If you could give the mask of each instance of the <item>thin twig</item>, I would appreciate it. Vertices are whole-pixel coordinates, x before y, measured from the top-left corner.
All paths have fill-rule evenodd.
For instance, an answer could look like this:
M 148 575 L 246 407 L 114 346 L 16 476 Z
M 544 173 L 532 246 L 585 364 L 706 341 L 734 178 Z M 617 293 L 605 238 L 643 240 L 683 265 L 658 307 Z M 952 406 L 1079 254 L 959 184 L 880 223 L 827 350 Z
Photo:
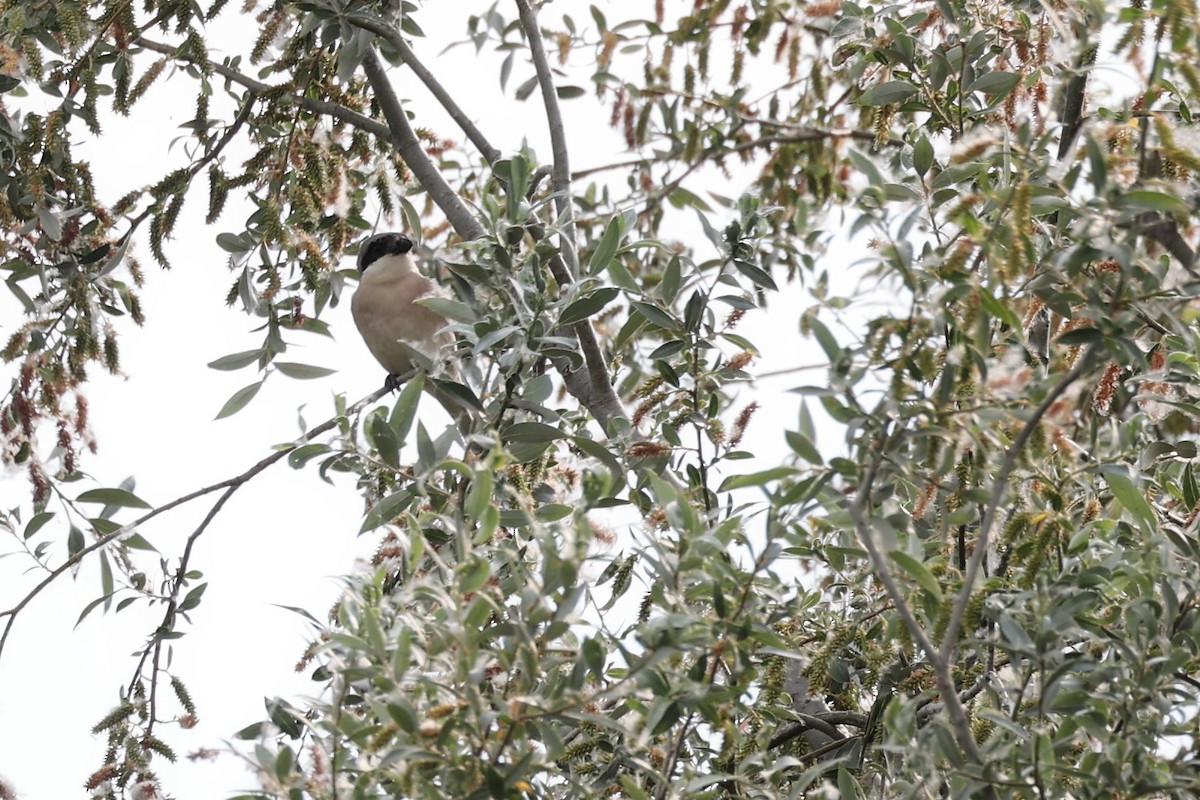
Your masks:
M 982 764 L 983 760 L 972 734 L 969 717 L 961 701 L 946 659 L 932 642 L 912 611 L 876 540 L 876 534 L 866 519 L 865 508 L 870 496 L 877 472 L 887 453 L 886 443 L 881 442 L 849 509 L 859 540 L 867 552 L 873 571 L 885 589 L 905 627 L 928 659 L 933 670 L 939 691 L 943 697 L 959 746 L 967 758 L 974 763 Z
M 574 216 L 569 153 L 562 114 L 558 104 L 557 91 L 537 20 L 537 13 L 527 0 L 515 0 L 523 29 L 525 33 L 544 105 L 552 147 L 553 161 L 552 182 L 557 213 L 563 224 L 560 236 L 560 246 L 572 275 L 578 275 L 579 269 L 578 258 L 574 244 Z
M 988 549 L 990 535 L 998 509 L 1005 495 L 1008 477 L 1016 465 L 1017 460 L 1041 419 L 1058 399 L 1089 367 L 1097 345 L 1092 345 L 1079 359 L 1073 368 L 1047 395 L 1034 411 L 1006 452 L 1000 468 L 993 479 L 994 485 L 991 499 L 983 516 L 973 552 L 940 647 L 939 656 L 942 661 L 949 662 L 955 651 L 960 630 L 975 582 Z
M 206 64 L 215 73 L 259 96 L 268 94 L 284 98 L 312 112 L 329 116 L 385 140 L 390 140 L 391 133 L 387 125 L 337 103 L 306 97 L 287 90 L 283 87 L 256 80 L 222 64 L 210 61 Z M 143 36 L 136 39 L 135 43 L 150 50 L 170 56 L 186 63 L 196 63 L 195 59 L 189 57 L 170 45 L 150 40 Z
M 187 494 L 151 510 L 136 520 L 100 537 L 95 541 L 72 555 L 27 593 L 23 599 L 11 608 L 0 612 L 0 617 L 9 617 L 0 640 L 0 657 L 2 657 L 7 639 L 19 614 L 43 591 L 60 576 L 82 561 L 85 557 L 113 541 L 129 534 L 150 520 L 181 505 L 216 491 L 240 486 L 267 467 L 280 460 L 315 436 L 322 434 L 336 426 L 341 416 L 336 416 L 306 432 L 302 438 L 290 446 L 275 452 L 239 475 Z M 347 409 L 348 416 L 382 397 L 389 390 L 385 387 L 374 392 Z
M 396 28 L 375 17 L 360 13 L 350 13 L 346 18 L 351 24 L 378 35 L 399 53 L 401 59 L 425 86 L 473 144 L 488 163 L 493 164 L 500 159 L 500 151 L 491 144 L 483 133 L 465 113 L 450 94 L 417 57 Z

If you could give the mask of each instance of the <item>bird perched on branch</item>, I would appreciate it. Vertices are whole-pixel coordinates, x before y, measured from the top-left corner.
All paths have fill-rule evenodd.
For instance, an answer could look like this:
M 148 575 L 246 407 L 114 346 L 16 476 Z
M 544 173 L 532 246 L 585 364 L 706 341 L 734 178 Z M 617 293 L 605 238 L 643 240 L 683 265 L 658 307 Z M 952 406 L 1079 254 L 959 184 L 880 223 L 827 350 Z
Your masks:
M 371 353 L 388 373 L 386 386 L 392 390 L 412 378 L 418 371 L 431 369 L 453 339 L 446 329 L 449 323 L 444 316 L 418 302 L 424 298 L 442 296 L 441 287 L 418 271 L 412 255 L 414 242 L 401 233 L 385 232 L 371 236 L 361 244 L 357 261 L 360 283 L 351 300 L 351 311 L 357 328 Z M 451 368 L 452 380 L 430 379 L 423 387 L 450 413 L 464 437 L 473 429 L 472 411 L 483 411 L 479 401 L 468 388 L 456 382 L 457 370 Z
M 389 374 L 389 385 L 395 386 L 411 377 L 418 368 L 430 366 L 451 338 L 445 329 L 448 323 L 446 318 L 415 301 L 440 294 L 438 284 L 420 274 L 412 256 L 414 242 L 401 233 L 385 232 L 370 237 L 360 245 L 357 263 L 361 281 L 351 301 L 352 317 L 370 352 Z

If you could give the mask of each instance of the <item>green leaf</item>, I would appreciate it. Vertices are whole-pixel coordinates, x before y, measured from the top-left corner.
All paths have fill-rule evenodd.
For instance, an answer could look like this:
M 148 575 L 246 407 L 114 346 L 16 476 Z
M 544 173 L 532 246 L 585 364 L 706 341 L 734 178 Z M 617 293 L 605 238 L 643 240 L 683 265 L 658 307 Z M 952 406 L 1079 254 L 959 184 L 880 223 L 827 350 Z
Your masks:
M 913 160 L 914 166 L 919 176 L 924 177 L 932 165 L 934 157 L 934 153 L 933 148 L 927 137 L 921 136 L 914 146 L 913 153 Z
M 111 599 L 114 592 L 114 578 L 111 565 L 106 551 L 102 549 L 99 553 L 99 560 L 101 571 L 101 585 L 102 591 L 107 598 Z M 106 612 L 111 603 L 106 601 L 105 606 Z
M 34 536 L 39 530 L 55 516 L 55 512 L 42 511 L 34 515 L 25 526 L 22 536 L 23 540 L 28 540 Z
M 798 431 L 785 430 L 784 434 L 785 439 L 793 451 L 806 461 L 814 465 L 824 465 L 823 459 L 810 437 Z
M 430 377 L 429 381 L 432 385 L 435 397 L 444 405 L 448 404 L 469 410 L 480 412 L 484 410 L 480 400 L 469 387 L 454 381 L 444 380 Z M 450 408 L 446 408 L 448 412 L 453 413 Z
M 1059 345 L 1066 346 L 1084 345 L 1099 341 L 1103 338 L 1102 332 L 1095 328 L 1091 327 L 1079 327 L 1071 330 L 1057 337 L 1056 341 Z
M 383 462 L 394 469 L 399 467 L 399 452 L 400 444 L 393 430 L 388 424 L 383 413 L 373 413 L 367 425 L 368 438 Z
M 1164 192 L 1143 189 L 1129 191 L 1118 197 L 1115 203 L 1116 207 L 1125 209 L 1159 211 L 1170 213 L 1190 214 L 1192 210 L 1188 203 L 1178 197 Z
M 974 81 L 968 89 L 968 93 L 981 92 L 985 94 L 996 96 L 1005 96 L 1016 86 L 1020 79 L 1020 74 L 996 70 L 984 74 Z
M 384 498 L 377 503 L 368 511 L 360 528 L 360 533 L 365 533 L 393 520 L 413 502 L 415 496 L 407 489 L 402 489 Z
M 85 491 L 76 498 L 77 502 L 88 503 L 100 503 L 112 506 L 148 509 L 152 509 L 151 505 L 130 492 L 120 488 L 102 488 Z
M 621 774 L 619 778 L 624 794 L 632 800 L 650 800 L 650 794 L 643 789 L 639 784 L 637 779 L 633 775 L 625 774 Z
M 472 482 L 465 501 L 464 510 L 471 519 L 480 519 L 492 501 L 492 494 L 494 486 L 494 479 L 490 471 L 482 470 L 477 472 Z
M 711 206 L 696 194 L 682 187 L 678 187 L 669 194 L 667 199 L 670 204 L 677 209 L 681 209 L 687 207 L 692 207 L 701 211 L 712 212 Z
M 756 265 L 750 263 L 736 258 L 733 263 L 735 268 L 739 272 L 751 280 L 758 286 L 774 291 L 779 289 L 770 274 Z
M 388 423 L 393 431 L 398 442 L 402 443 L 406 440 L 416 416 L 420 397 L 425 381 L 425 374 L 417 372 L 402 388 L 393 407 Z
M 557 86 L 555 91 L 558 97 L 565 100 L 577 98 L 586 95 L 585 89 L 575 86 Z
M 253 249 L 254 245 L 252 241 L 248 241 L 245 236 L 226 232 L 217 235 L 216 240 L 217 245 L 222 249 L 233 254 L 239 254 L 247 252 Z
M 262 735 L 266 724 L 262 722 L 257 722 L 237 731 L 232 735 L 234 739 L 243 740 L 258 740 Z M 253 796 L 246 796 L 249 798 L 253 798 Z
M 681 267 L 681 258 L 677 255 L 670 259 L 663 273 L 657 292 L 667 307 L 674 303 L 682 284 Z
M 46 207 L 41 205 L 36 205 L 35 211 L 41 225 L 42 229 L 51 240 L 57 241 L 61 238 L 63 230 L 62 225 L 62 218 Z
M 432 296 L 434 297 L 424 297 L 416 302 L 445 317 L 450 320 L 472 326 L 478 319 L 470 307 L 460 301 L 449 298 Z
M 122 544 L 129 548 L 152 552 L 158 552 L 154 546 L 140 534 L 136 533 L 132 533 L 121 538 Z
M 226 402 L 218 414 L 214 419 L 221 419 L 234 415 L 247 405 L 254 397 L 262 387 L 262 380 L 244 387 L 233 394 Z
M 492 574 L 487 560 L 477 558 L 463 568 L 464 573 L 460 583 L 461 590 L 464 594 L 476 591 L 485 584 Z
M 646 718 L 645 726 L 652 736 L 660 734 L 669 729 L 682 717 L 682 711 L 677 700 L 665 697 L 659 697 L 655 702 Z
M 536 75 L 523 82 L 515 91 L 515 96 L 517 100 L 522 101 L 526 100 L 532 93 L 537 86 L 537 77 Z
M 668 359 L 682 351 L 686 342 L 679 340 L 672 340 L 662 344 L 647 357 L 652 360 L 664 359 Z
M 212 369 L 224 371 L 231 371 L 243 368 L 258 361 L 265 354 L 261 348 L 227 355 L 210 362 L 206 365 Z
M 636 292 L 641 291 L 637 281 L 621 262 L 619 258 L 613 258 L 608 262 L 607 272 L 609 277 L 613 283 L 622 288 L 632 292 Z
M 979 287 L 979 293 L 981 304 L 989 315 L 1013 329 L 1018 329 L 1022 327 L 1020 318 L 1015 313 L 1011 307 L 997 300 L 992 293 L 983 287 Z
M 538 507 L 535 514 L 538 520 L 545 522 L 552 522 L 567 518 L 574 512 L 574 507 L 570 505 L 559 503 L 551 503 L 546 505 Z
M 815 315 L 808 318 L 809 328 L 831 363 L 835 363 L 842 357 L 842 348 L 828 328 Z
M 314 442 L 304 445 L 299 446 L 289 453 L 287 458 L 289 466 L 295 469 L 303 468 L 311 459 L 332 451 L 328 444 Z
M 93 610 L 103 603 L 106 605 L 111 601 L 112 595 L 110 593 L 101 596 L 90 602 L 83 610 L 77 619 L 74 627 L 77 628 Z
M 894 80 L 878 84 L 869 88 L 858 98 L 857 104 L 867 106 L 880 106 L 903 102 L 917 93 L 919 88 L 905 81 Z
M 593 292 L 573 302 L 565 308 L 558 321 L 559 325 L 569 325 L 590 318 L 614 300 L 619 295 L 620 291 L 617 287 L 601 287 Z
M 840 764 L 837 769 L 837 789 L 839 794 L 840 800 L 859 800 L 862 796 L 862 791 L 860 786 L 854 775 L 844 764 Z
M 587 271 L 589 275 L 595 275 L 606 268 L 615 255 L 623 238 L 624 220 L 621 214 L 617 214 L 612 217 L 606 227 L 590 258 Z
M 69 532 L 67 544 L 68 546 L 68 554 L 73 557 L 83 550 L 85 546 L 85 538 L 83 532 L 77 527 L 72 525 Z
M 941 602 L 942 597 L 941 588 L 933 574 L 919 561 L 903 551 L 894 550 L 889 553 L 890 558 L 905 571 L 921 588 L 932 596 L 936 602 Z
M 202 583 L 191 589 L 185 597 L 179 604 L 177 610 L 181 612 L 185 612 L 194 608 L 199 605 L 208 585 L 207 583 Z
M 669 331 L 681 331 L 680 322 L 667 312 L 650 303 L 635 301 L 630 304 L 634 310 L 645 319 L 652 324 Z
M 1183 474 L 1181 480 L 1181 487 L 1185 506 L 1189 508 L 1194 508 L 1200 501 L 1200 486 L 1197 482 L 1194 474 L 1193 465 L 1189 462 L 1184 468 Z
M 502 439 L 507 442 L 532 442 L 536 443 L 547 442 L 566 437 L 564 433 L 557 428 L 543 423 L 535 422 L 521 422 L 512 425 L 502 431 Z
M 744 475 L 735 475 L 727 477 L 717 491 L 724 491 L 751 486 L 759 486 L 798 474 L 799 470 L 792 467 L 780 466 L 758 472 Z
M 1122 465 L 1113 464 L 1100 467 L 1101 473 L 1116 499 L 1134 518 L 1141 530 L 1148 535 L 1153 534 L 1157 522 L 1155 513 L 1143 493 L 1134 483 L 1130 477 L 1127 468 Z
M 293 362 L 281 362 L 275 361 L 274 365 L 280 372 L 290 378 L 303 380 L 314 379 L 328 376 L 335 373 L 336 369 L 325 368 L 317 366 Z

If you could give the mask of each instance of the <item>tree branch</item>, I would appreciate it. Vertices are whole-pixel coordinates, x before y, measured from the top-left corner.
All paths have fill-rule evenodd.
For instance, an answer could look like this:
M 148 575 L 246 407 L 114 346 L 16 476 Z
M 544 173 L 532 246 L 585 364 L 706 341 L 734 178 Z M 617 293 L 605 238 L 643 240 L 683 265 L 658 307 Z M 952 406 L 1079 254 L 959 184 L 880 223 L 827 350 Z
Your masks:
M 414 132 L 377 54 L 372 49 L 363 60 L 363 67 L 391 133 L 386 138 L 392 142 L 418 181 L 446 216 L 457 233 L 466 241 L 484 237 L 487 231 L 445 180 L 436 166 L 422 148 Z
M 494 164 L 500 157 L 500 151 L 496 149 L 435 77 L 416 56 L 396 28 L 377 18 L 360 13 L 350 13 L 346 19 L 352 24 L 379 36 L 398 52 L 402 60 L 437 100 L 489 164 Z
M 527 0 L 515 0 L 530 50 L 545 108 L 553 155 L 551 178 L 557 213 L 564 223 L 559 239 L 561 254 L 550 261 L 550 268 L 558 284 L 564 287 L 573 282 L 579 270 L 578 256 L 574 244 L 574 214 L 569 154 L 562 114 L 557 101 L 557 93 L 535 11 Z M 607 361 L 600 348 L 590 323 L 586 320 L 572 326 L 581 346 L 587 368 L 586 377 L 580 372 L 561 371 L 571 393 L 587 406 L 607 433 L 609 420 L 626 417 L 608 377 Z
M 187 494 L 151 510 L 138 519 L 102 536 L 92 543 L 72 555 L 27 593 L 23 599 L 11 608 L 0 612 L 0 616 L 9 618 L 0 637 L 0 658 L 3 654 L 5 644 L 19 614 L 43 591 L 60 576 L 79 563 L 90 554 L 119 538 L 128 535 L 153 518 L 193 500 L 222 489 L 235 490 L 262 471 L 280 460 L 316 436 L 320 435 L 335 427 L 340 419 L 340 414 L 309 430 L 297 442 L 270 455 L 239 475 Z M 354 413 L 382 397 L 389 390 L 385 387 L 374 392 L 347 409 L 346 414 Z M 187 546 L 189 551 L 196 536 L 207 525 L 208 519 L 189 540 Z M 218 511 L 224 500 L 224 496 L 213 509 Z
M 1005 453 L 1005 457 L 993 480 L 995 488 L 982 520 L 972 556 L 968 564 L 962 587 L 956 601 L 942 641 L 939 656 L 944 661 L 949 661 L 953 656 L 966 609 L 980 569 L 987 552 L 991 530 L 1000 504 L 1004 497 L 1008 478 L 1015 466 L 1018 458 L 1041 419 L 1057 399 L 1086 371 L 1096 350 L 1095 344 L 1083 353 L 1074 367 L 1047 395 L 1025 423 L 1021 431 Z
M 470 240 L 486 236 L 486 231 L 471 211 L 453 191 L 420 145 L 395 92 L 377 55 L 373 51 L 364 59 L 363 66 L 387 122 L 383 123 L 335 103 L 321 101 L 284 91 L 279 87 L 250 78 L 224 65 L 209 63 L 214 72 L 257 95 L 283 95 L 304 109 L 337 119 L 393 144 L 415 176 L 463 239 Z M 593 415 L 607 432 L 611 419 L 626 417 L 608 379 L 607 363 L 590 324 L 585 321 L 572 326 L 587 364 L 587 371 L 568 372 L 565 368 L 560 368 L 568 389 Z M 560 257 L 551 262 L 552 273 L 562 287 L 573 283 L 571 272 Z M 139 37 L 137 43 L 150 50 L 188 61 L 169 45 Z
M 947 659 L 932 642 L 910 608 L 876 540 L 876 534 L 866 519 L 865 508 L 870 496 L 878 469 L 887 453 L 886 443 L 882 441 L 849 509 L 859 540 L 867 552 L 873 571 L 884 587 L 904 625 L 929 661 L 934 673 L 937 685 L 950 717 L 956 739 L 965 756 L 974 763 L 982 764 L 983 760 L 974 739 L 965 706 L 960 702 Z
M 339 104 L 307 97 L 286 90 L 282 87 L 256 80 L 222 64 L 209 61 L 207 65 L 217 74 L 257 95 L 269 95 L 283 96 L 305 109 L 315 113 L 329 116 L 385 140 L 391 140 L 391 133 L 387 125 Z M 141 36 L 136 39 L 135 43 L 149 50 L 170 56 L 187 63 L 195 63 L 192 59 L 180 54 L 176 48 L 164 43 L 154 41 Z
M 515 0 L 530 50 L 545 108 L 553 155 L 552 185 L 556 194 L 555 203 L 558 216 L 565 221 L 560 238 L 560 246 L 571 274 L 577 276 L 579 269 L 578 257 L 574 245 L 574 216 L 569 153 L 562 114 L 557 101 L 557 92 L 535 12 L 528 0 Z

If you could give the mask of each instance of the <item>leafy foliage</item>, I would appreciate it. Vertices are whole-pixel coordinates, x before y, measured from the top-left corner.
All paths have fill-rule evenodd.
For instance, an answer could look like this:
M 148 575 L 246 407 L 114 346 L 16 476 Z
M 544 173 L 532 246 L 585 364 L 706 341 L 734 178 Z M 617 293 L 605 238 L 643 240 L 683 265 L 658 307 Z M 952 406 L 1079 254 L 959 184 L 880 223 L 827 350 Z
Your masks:
M 197 712 L 181 679 L 166 672 L 161 653 L 205 594 L 190 548 L 228 497 L 272 463 L 355 476 L 380 550 L 314 635 L 304 666 L 323 690 L 315 701 L 273 700 L 264 722 L 246 730 L 264 797 L 798 797 L 828 784 L 847 797 L 1195 796 L 1198 629 L 1196 330 L 1192 110 L 1200 91 L 1197 8 L 1181 0 L 1067 4 L 952 0 L 879 6 L 849 2 L 637 3 L 610 21 L 601 6 L 494 4 L 466 20 L 467 45 L 500 53 L 499 89 L 547 109 L 554 157 L 498 152 L 408 48 L 426 11 L 406 2 L 247 5 L 260 33 L 248 52 L 215 60 L 203 29 L 223 5 L 90 3 L 3 7 L 3 92 L 49 97 L 45 115 L 6 108 L 0 123 L 7 286 L 27 311 L 2 354 L 15 373 L 0 412 L 6 461 L 30 472 L 30 502 L 0 520 L 53 579 L 87 556 L 102 560 L 102 604 L 144 602 L 164 609 L 117 708 L 97 725 L 110 750 L 87 787 L 109 798 L 155 782 L 154 764 L 172 758 L 158 696 L 170 684 L 186 727 Z M 260 346 L 214 360 L 214 369 L 258 368 L 261 377 L 230 398 L 220 415 L 238 414 L 269 375 L 320 378 L 320 369 L 279 358 L 295 331 L 328 332 L 320 317 L 353 277 L 333 267 L 367 231 L 372 213 L 404 221 L 455 296 L 430 301 L 452 322 L 457 369 L 415 376 L 390 406 L 338 401 L 333 419 L 238 476 L 163 506 L 149 507 L 127 487 L 94 487 L 71 500 L 103 511 L 57 515 L 49 505 L 79 473 L 79 445 L 92 442 L 83 392 L 91 363 L 120 368 L 111 317 L 141 317 L 131 239 L 143 227 L 152 256 L 165 266 L 180 207 L 195 185 L 207 187 L 212 222 L 235 192 L 255 203 L 251 216 L 216 236 L 235 277 L 228 300 L 265 321 Z M 102 127 L 101 97 L 131 115 L 150 84 L 168 74 L 197 93 L 188 164 L 104 207 L 69 143 Z M 738 395 L 758 349 L 736 327 L 745 313 L 773 305 L 785 281 L 802 287 L 807 308 L 772 308 L 786 336 L 809 336 L 828 359 L 823 382 L 796 387 L 799 424 L 779 432 L 791 453 L 779 466 L 743 468 L 742 438 L 756 408 Z M 630 157 L 610 167 L 571 173 L 559 101 L 605 103 Z M 140 523 L 189 499 L 219 493 L 211 514 L 153 582 L 142 565 Z M 388 81 L 385 62 L 409 68 L 460 127 L 464 143 L 412 123 Z M 416 421 L 423 389 L 464 409 L 471 424 L 437 433 Z M 695 216 L 700 234 L 692 245 L 665 240 L 665 226 Z M 869 287 L 847 288 L 839 258 L 852 249 Z M 68 559 L 51 564 L 45 544 L 65 536 Z M 1124 78 L 1106 87 L 1100 66 L 1114 58 Z M 835 448 L 816 430 L 833 422 L 844 438 Z M 52 455 L 36 445 L 43 428 L 58 432 Z M 252 154 L 236 164 L 227 152 L 236 140 Z M 6 633 L 33 595 L 6 611 Z M 564 82 L 588 68 L 590 86 Z

